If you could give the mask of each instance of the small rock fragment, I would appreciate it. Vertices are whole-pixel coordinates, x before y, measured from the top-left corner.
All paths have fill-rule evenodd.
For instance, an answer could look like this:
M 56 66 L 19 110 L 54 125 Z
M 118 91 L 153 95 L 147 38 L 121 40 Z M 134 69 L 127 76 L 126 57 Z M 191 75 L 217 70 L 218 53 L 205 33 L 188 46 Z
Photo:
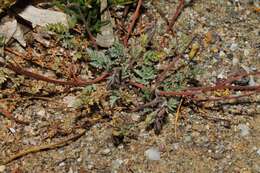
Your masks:
M 150 160 L 160 160 L 160 153 L 158 149 L 159 148 L 151 148 L 145 151 L 145 156 Z
M 188 135 L 186 136 L 184 136 L 183 141 L 186 143 L 188 143 L 192 141 L 192 136 Z
M 104 155 L 106 155 L 110 153 L 112 151 L 108 148 L 107 148 L 103 150 L 102 153 Z
M 260 148 L 259 149 L 258 148 L 256 152 L 258 156 L 260 156 Z
M 238 44 L 236 43 L 232 43 L 230 47 L 230 50 L 233 51 L 237 50 L 238 46 Z
M 239 124 L 238 127 L 240 130 L 240 135 L 243 136 L 247 136 L 250 132 L 248 131 L 250 131 L 249 127 L 245 124 Z
M 180 146 L 180 144 L 178 143 L 174 143 L 172 146 L 172 147 L 174 150 L 178 150 Z
M 123 162 L 123 160 L 119 159 L 115 159 L 117 160 L 113 160 L 112 163 L 112 172 L 114 172 L 119 169 Z
M 37 115 L 41 117 L 44 117 L 46 113 L 46 112 L 44 108 L 40 108 L 37 112 Z
M 6 167 L 7 166 L 1 165 L 0 166 L 0 173 L 5 171 Z

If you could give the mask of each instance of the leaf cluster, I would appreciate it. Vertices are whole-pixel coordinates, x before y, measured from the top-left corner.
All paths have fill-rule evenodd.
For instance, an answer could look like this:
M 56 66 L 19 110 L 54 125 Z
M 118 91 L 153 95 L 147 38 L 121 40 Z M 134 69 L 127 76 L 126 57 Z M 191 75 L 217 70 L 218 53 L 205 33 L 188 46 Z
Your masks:
M 99 51 L 87 48 L 87 53 L 90 59 L 90 65 L 98 69 L 104 69 L 108 71 L 112 69 L 112 67 L 113 67 L 120 64 L 120 62 L 124 57 L 124 49 L 123 45 L 119 43 L 115 43 L 112 47 L 105 51 Z

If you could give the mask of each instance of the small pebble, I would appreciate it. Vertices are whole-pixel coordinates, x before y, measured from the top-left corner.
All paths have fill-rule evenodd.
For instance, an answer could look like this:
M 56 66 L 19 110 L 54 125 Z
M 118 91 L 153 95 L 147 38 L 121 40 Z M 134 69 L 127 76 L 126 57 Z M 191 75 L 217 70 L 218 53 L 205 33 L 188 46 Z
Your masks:
M 6 168 L 6 166 L 2 165 L 0 165 L 0 172 L 4 172 Z
M 234 51 L 238 48 L 238 44 L 236 43 L 232 43 L 230 47 L 231 52 L 232 51 Z
M 260 156 L 260 148 L 259 149 L 258 148 L 256 152 L 258 156 Z
M 247 136 L 248 135 L 250 130 L 248 126 L 245 124 L 239 124 L 238 127 L 240 130 L 240 135 L 243 136 Z
M 235 57 L 234 59 L 233 57 L 232 63 L 235 67 L 239 62 L 239 59 Z
M 61 167 L 65 166 L 65 162 L 62 162 L 58 165 Z
M 250 52 L 249 49 L 244 49 L 244 56 L 249 56 Z
M 172 146 L 172 147 L 174 150 L 178 150 L 180 146 L 179 143 L 174 143 Z
M 192 141 L 192 137 L 189 135 L 187 136 L 185 136 L 183 140 L 185 143 L 188 143 Z
M 40 108 L 37 113 L 37 115 L 42 117 L 45 116 L 46 112 L 44 108 Z
M 123 162 L 123 160 L 119 159 L 115 159 L 117 160 L 113 160 L 112 163 L 112 170 L 114 171 L 119 169 Z
M 17 132 L 16 131 L 14 128 L 9 128 L 9 129 L 13 134 Z
M 160 153 L 158 148 L 151 148 L 145 151 L 145 155 L 148 159 L 149 160 L 160 160 Z
M 73 169 L 70 167 L 68 173 L 74 173 Z
M 224 51 L 220 51 L 219 54 L 219 56 L 223 58 L 224 57 L 226 57 L 226 55 Z
M 108 147 L 106 150 L 105 148 L 102 152 L 103 155 L 106 155 L 110 153 L 111 151 Z
M 255 86 L 256 84 L 255 80 L 254 80 L 253 76 L 250 76 L 249 85 L 250 86 Z
M 94 165 L 92 164 L 90 164 L 86 167 L 90 170 L 94 168 Z

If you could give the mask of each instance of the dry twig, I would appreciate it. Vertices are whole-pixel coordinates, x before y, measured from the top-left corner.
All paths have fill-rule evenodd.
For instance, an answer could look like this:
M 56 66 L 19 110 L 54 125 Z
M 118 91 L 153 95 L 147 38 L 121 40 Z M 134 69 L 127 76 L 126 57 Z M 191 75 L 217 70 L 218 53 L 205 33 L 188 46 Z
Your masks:
M 185 2 L 185 0 L 179 0 L 179 4 L 172 18 L 169 23 L 169 25 L 167 31 L 168 32 L 172 30 L 172 28 L 176 22 L 177 20 L 184 8 Z
M 80 79 L 72 80 L 67 81 L 50 78 L 33 72 L 27 70 L 17 65 L 11 64 L 10 63 L 8 64 L 0 61 L 0 67 L 5 67 L 17 73 L 18 74 L 24 75 L 35 79 L 48 82 L 62 85 L 77 86 L 83 86 L 92 84 L 97 83 L 105 79 L 109 76 L 109 73 L 107 72 L 102 73 L 101 76 L 98 77 L 92 80 L 84 80 Z
M 177 109 L 175 116 L 175 136 L 177 139 L 177 129 L 178 125 L 177 125 L 180 114 L 180 110 L 183 102 L 183 98 L 182 98 Z
M 34 153 L 39 152 L 44 150 L 55 149 L 67 145 L 71 142 L 79 138 L 85 134 L 85 130 L 81 130 L 79 133 L 67 138 L 57 142 L 49 144 L 43 144 L 38 146 L 34 146 L 24 150 L 20 151 L 7 159 L 8 160 L 2 161 L 1 165 L 2 164 L 4 164 L 4 165 L 9 163 L 12 162 L 12 161 L 22 157 L 31 153 Z
M 126 48 L 127 46 L 129 37 L 130 37 L 132 31 L 137 19 L 139 18 L 140 14 L 140 9 L 142 5 L 143 1 L 144 0 L 138 0 L 138 3 L 135 11 L 131 19 L 131 21 L 130 25 L 129 25 L 127 30 L 127 34 L 124 39 L 124 44 Z
M 17 123 L 27 125 L 29 125 L 29 122 L 21 120 L 18 119 L 13 116 L 12 115 L 9 111 L 5 110 L 0 108 L 0 114 L 1 114 L 7 118 L 16 122 Z

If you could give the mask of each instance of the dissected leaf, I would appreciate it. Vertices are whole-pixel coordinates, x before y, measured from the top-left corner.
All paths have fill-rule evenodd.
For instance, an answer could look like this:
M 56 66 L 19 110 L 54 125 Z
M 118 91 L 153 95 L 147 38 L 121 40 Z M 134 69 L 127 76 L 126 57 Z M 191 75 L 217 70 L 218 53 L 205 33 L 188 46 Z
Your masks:
M 108 49 L 108 53 L 109 55 L 112 59 L 119 58 L 124 56 L 124 47 L 121 43 L 117 42 L 116 41 L 112 47 Z
M 7 72 L 5 68 L 0 67 L 0 86 L 2 84 L 7 80 L 8 76 Z
M 90 64 L 91 65 L 94 67 L 101 69 L 108 69 L 111 64 L 111 61 L 109 57 L 105 55 L 105 53 L 101 51 L 91 50 L 92 49 L 87 49 L 87 52 L 89 56 L 91 61 Z
M 154 68 L 149 66 L 142 66 L 141 69 L 135 69 L 134 72 L 138 75 L 137 80 L 139 82 L 144 84 L 148 84 L 150 80 L 154 79 L 156 76 L 155 72 L 156 74 L 156 72 Z
M 174 111 L 176 110 L 179 104 L 179 101 L 175 98 L 170 98 L 167 103 L 167 106 L 169 110 Z
M 154 62 L 158 62 L 160 57 L 159 55 L 160 54 L 154 51 L 147 51 L 146 53 L 145 51 L 144 58 L 144 64 L 147 65 L 153 65 Z

